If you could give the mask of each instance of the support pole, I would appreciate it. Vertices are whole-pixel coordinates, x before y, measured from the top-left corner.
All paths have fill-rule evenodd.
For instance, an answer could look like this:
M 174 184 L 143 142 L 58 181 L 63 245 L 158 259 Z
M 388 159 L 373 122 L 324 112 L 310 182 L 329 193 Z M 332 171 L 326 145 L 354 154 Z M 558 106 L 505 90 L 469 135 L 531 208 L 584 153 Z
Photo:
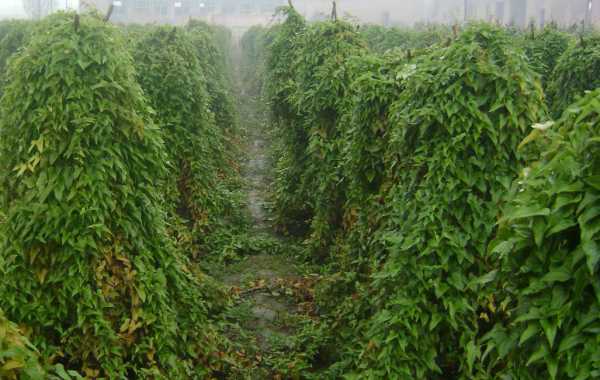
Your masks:
M 591 30 L 592 26 L 592 16 L 593 0 L 586 0 L 587 3 L 585 17 L 585 26 Z
M 107 13 L 104 18 L 104 22 L 108 22 L 110 19 L 114 10 L 114 5 L 115 4 L 111 3 L 107 12 Z
M 337 9 L 336 0 L 333 0 L 332 16 L 331 17 L 334 22 L 338 21 L 337 20 Z

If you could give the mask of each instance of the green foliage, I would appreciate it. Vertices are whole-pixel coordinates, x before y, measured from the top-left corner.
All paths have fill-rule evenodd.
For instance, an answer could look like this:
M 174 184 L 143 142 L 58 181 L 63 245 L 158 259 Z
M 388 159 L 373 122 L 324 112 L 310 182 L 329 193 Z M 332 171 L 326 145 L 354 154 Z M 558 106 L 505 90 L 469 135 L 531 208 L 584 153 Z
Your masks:
M 392 184 L 385 202 L 392 205 L 385 232 L 389 257 L 381 270 L 374 268 L 372 305 L 377 312 L 364 324 L 367 330 L 356 370 L 371 378 L 394 376 L 425 378 L 487 378 L 486 369 L 475 365 L 480 352 L 476 339 L 486 325 L 478 316 L 488 311 L 481 275 L 487 273 L 490 264 L 485 259 L 486 246 L 493 233 L 497 208 L 520 163 L 517 147 L 527 128 L 544 117 L 545 111 L 541 89 L 522 52 L 513 48 L 511 38 L 500 29 L 484 25 L 472 25 L 450 46 L 417 58 L 408 67 L 403 91 L 392 108 L 393 127 L 387 154 Z
M 555 116 L 560 116 L 578 97 L 583 95 L 586 91 L 593 90 L 600 87 L 600 35 L 596 33 L 582 37 L 571 45 L 559 59 L 553 72 L 548 86 L 547 93 L 551 104 L 551 108 Z
M 156 113 L 157 120 L 164 134 L 169 158 L 169 174 L 164 192 L 172 212 L 175 225 L 184 223 L 191 227 L 192 236 L 187 236 L 186 228 L 182 226 L 176 234 L 179 241 L 192 241 L 191 251 L 197 251 L 196 244 L 204 244 L 205 234 L 226 223 L 228 219 L 240 219 L 239 197 L 235 192 L 235 165 L 229 156 L 224 131 L 216 125 L 214 114 L 210 108 L 212 98 L 208 91 L 207 80 L 198 57 L 201 46 L 196 44 L 201 40 L 207 43 L 208 37 L 202 37 L 201 30 L 190 32 L 183 29 L 170 27 L 157 27 L 145 34 L 137 42 L 134 55 L 139 81 Z M 182 218 L 182 222 L 176 223 L 177 218 Z M 209 65 L 208 60 L 203 65 Z
M 346 295 L 356 292 L 356 281 L 360 278 L 364 281 L 370 259 L 385 251 L 381 233 L 388 206 L 383 201 L 391 183 L 388 178 L 388 158 L 386 154 L 393 125 L 391 118 L 391 107 L 403 90 L 403 80 L 414 68 L 404 54 L 394 51 L 381 56 L 368 55 L 350 58 L 346 66 L 355 78 L 352 82 L 346 95 L 347 101 L 344 107 L 344 113 L 337 127 L 341 129 L 340 143 L 342 152 L 340 162 L 345 188 L 346 201 L 343 208 L 343 226 L 337 230 L 338 237 L 331 249 L 331 265 L 340 277 L 333 286 L 328 297 L 325 291 L 321 301 L 327 304 L 329 296 L 337 307 L 341 288 Z M 345 314 L 350 318 L 359 318 L 353 305 L 348 305 L 350 309 L 338 310 L 339 315 Z
M 345 201 L 345 194 L 342 175 L 339 164 L 341 153 L 340 136 L 341 130 L 338 124 L 342 116 L 343 105 L 346 101 L 347 86 L 352 80 L 352 74 L 344 64 L 348 58 L 364 54 L 366 50 L 354 26 L 343 22 L 323 22 L 311 25 L 300 38 L 298 45 L 298 56 L 294 64 L 295 76 L 295 90 L 291 97 L 294 106 L 303 116 L 302 125 L 308 138 L 304 148 L 307 162 L 301 175 L 305 189 L 300 193 L 308 195 L 306 199 L 314 213 L 311 223 L 311 242 L 318 257 L 323 258 L 326 254 L 324 249 L 332 242 L 334 231 L 342 225 L 342 207 Z
M 386 179 L 386 161 L 385 152 L 389 143 L 389 133 L 392 128 L 390 117 L 391 106 L 403 89 L 403 78 L 414 70 L 414 65 L 408 65 L 406 55 L 396 52 L 391 52 L 381 56 L 367 55 L 363 57 L 353 57 L 347 64 L 355 79 L 352 83 L 346 96 L 349 100 L 345 106 L 344 117 L 339 124 L 344 127 L 342 131 L 343 148 L 343 170 L 348 183 L 347 194 L 348 199 L 346 220 L 348 229 L 352 229 L 356 208 L 367 204 L 370 196 L 380 194 Z
M 369 24 L 360 27 L 359 31 L 361 35 L 366 41 L 369 47 L 373 52 L 382 53 L 395 48 L 399 48 L 404 50 L 411 49 L 423 49 L 442 42 L 448 39 L 451 35 L 451 29 L 445 26 L 431 25 L 422 25 L 411 28 L 391 27 L 386 27 L 379 25 L 373 25 Z
M 533 35 L 526 39 L 525 47 L 527 56 L 530 60 L 531 65 L 541 76 L 544 87 L 550 79 L 559 59 L 567 49 L 572 39 L 570 35 L 559 30 L 557 25 L 551 23 L 540 32 L 532 31 Z
M 10 380 L 22 379 L 29 380 L 40 380 L 44 378 L 45 373 L 38 361 L 38 355 L 37 351 L 25 337 L 21 333 L 16 325 L 7 320 L 2 311 L 0 309 L 0 378 Z
M 206 303 L 199 280 L 190 272 L 186 257 L 174 249 L 166 231 L 161 182 L 166 170 L 167 156 L 160 131 L 150 121 L 151 113 L 134 73 L 132 60 L 117 29 L 92 16 L 76 16 L 71 13 L 58 13 L 45 20 L 44 33 L 33 36 L 31 42 L 11 63 L 9 71 L 10 82 L 0 103 L 0 177 L 3 214 L 7 217 L 0 227 L 2 235 L 0 301 L 8 317 L 31 331 L 32 342 L 49 361 L 94 377 L 120 378 L 201 378 L 207 371 L 209 354 L 214 346 L 211 329 L 206 320 Z
M 270 40 L 267 46 L 266 67 L 265 75 L 267 76 L 265 91 L 269 101 L 272 103 L 272 109 L 273 117 L 278 121 L 291 119 L 294 112 L 290 97 L 295 90 L 294 85 L 294 70 L 293 66 L 298 54 L 296 46 L 298 39 L 306 28 L 305 21 L 299 13 L 293 8 L 290 7 L 280 8 L 280 14 L 286 19 L 283 23 L 272 29 L 267 37 Z
M 481 364 L 481 336 L 491 328 L 491 320 L 502 314 L 487 295 L 485 275 L 493 266 L 484 253 L 494 233 L 497 210 L 522 160 L 516 150 L 529 126 L 547 117 L 540 83 L 512 35 L 498 28 L 474 24 L 448 45 L 419 51 L 418 55 L 390 52 L 382 56 L 369 55 L 352 25 L 336 22 L 326 22 L 292 29 L 290 19 L 268 32 L 275 34 L 269 47 L 265 78 L 287 78 L 278 82 L 277 89 L 288 91 L 272 97 L 275 128 L 284 129 L 280 136 L 285 150 L 298 152 L 280 159 L 277 184 L 293 202 L 275 202 L 277 212 L 288 212 L 282 207 L 302 201 L 310 205 L 310 241 L 313 252 L 322 258 L 334 254 L 331 267 L 339 272 L 319 288 L 319 304 L 333 327 L 333 341 L 344 342 L 331 358 L 330 376 L 356 378 L 489 378 L 495 371 Z M 289 192 L 292 177 L 301 191 Z M 289 125 L 295 125 L 302 134 L 293 134 Z M 286 34 L 287 46 L 279 41 Z M 289 64 L 278 67 L 278 59 Z
M 230 233 L 215 234 L 210 237 L 209 245 L 213 254 L 209 259 L 223 263 L 230 263 L 251 255 L 264 254 L 275 255 L 282 254 L 286 249 L 284 244 L 278 239 L 268 234 L 244 231 L 240 232 L 234 231 L 226 231 Z
M 24 335 L 21 330 L 13 323 L 6 319 L 2 310 L 0 310 L 0 378 L 7 380 L 71 380 L 84 379 L 76 371 L 70 370 L 66 370 L 62 364 L 42 366 L 40 363 L 40 356 L 37 350 Z
M 210 109 L 214 113 L 217 126 L 231 133 L 236 127 L 237 122 L 234 101 L 230 93 L 232 84 L 229 83 L 230 65 L 227 58 L 226 51 L 231 50 L 230 34 L 215 30 L 214 28 L 205 23 L 198 21 L 190 21 L 187 26 L 187 29 L 190 33 L 191 41 L 197 51 L 197 56 L 201 68 L 206 80 L 206 88 L 210 98 Z
M 278 147 L 275 156 L 279 157 L 275 170 L 278 178 L 274 188 L 275 221 L 279 228 L 285 232 L 297 232 L 304 231 L 312 213 L 307 201 L 306 189 L 303 185 L 303 174 L 307 161 L 305 150 L 308 143 L 308 137 L 304 127 L 302 118 L 297 112 L 290 98 L 295 91 L 294 70 L 295 61 L 298 53 L 297 42 L 306 27 L 304 19 L 294 8 L 286 7 L 279 11 L 285 18 L 284 22 L 270 30 L 266 37 L 266 54 L 264 87 L 265 97 L 269 104 L 271 116 L 281 143 Z
M 241 48 L 241 55 L 240 70 L 244 89 L 249 90 L 249 95 L 259 97 L 264 86 L 262 81 L 264 76 L 266 34 L 267 30 L 261 26 L 253 26 L 242 37 L 240 42 Z
M 13 20 L 0 22 L 0 86 L 3 87 L 6 81 L 5 77 L 9 58 L 21 48 L 26 45 L 30 37 L 35 24 L 29 21 L 19 20 Z
M 497 238 L 490 246 L 490 252 L 501 264 L 497 275 L 502 298 L 498 300 L 510 309 L 510 317 L 499 322 L 486 338 L 493 353 L 490 360 L 504 363 L 502 372 L 505 377 L 524 379 L 590 379 L 600 377 L 600 181 L 600 157 L 598 144 L 600 140 L 600 91 L 595 90 L 584 97 L 567 111 L 555 126 L 547 130 L 538 125 L 526 141 L 536 145 L 535 149 L 539 154 L 538 159 L 529 165 L 515 183 L 502 217 Z

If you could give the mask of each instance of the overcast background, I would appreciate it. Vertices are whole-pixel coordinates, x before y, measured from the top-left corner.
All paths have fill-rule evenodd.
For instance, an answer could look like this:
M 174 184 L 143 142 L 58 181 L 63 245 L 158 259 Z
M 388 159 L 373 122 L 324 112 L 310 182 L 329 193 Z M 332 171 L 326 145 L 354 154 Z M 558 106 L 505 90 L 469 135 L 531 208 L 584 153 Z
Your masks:
M 588 24 L 592 23 L 600 26 L 600 0 L 338 0 L 338 14 L 343 16 L 348 14 L 361 21 L 391 25 L 409 25 L 420 22 L 455 24 L 468 20 L 484 20 L 524 27 L 531 21 L 540 26 L 552 20 L 566 26 L 578 24 L 585 20 Z M 183 24 L 193 17 L 242 31 L 252 25 L 270 23 L 276 6 L 286 4 L 287 0 L 150 0 L 141 1 L 122 0 L 113 13 L 113 22 L 166 23 Z M 331 14 L 331 0 L 292 0 L 296 8 L 309 20 L 323 19 Z M 26 17 L 23 7 L 23 1 L 36 4 L 37 0 L 0 0 L 0 18 L 19 18 Z M 81 2 L 97 8 L 102 14 L 114 0 L 55 0 L 55 9 L 69 7 L 76 9 Z M 211 7 L 203 12 L 205 2 L 220 5 Z M 32 12 L 32 17 L 37 18 L 45 15 L 45 9 L 37 16 Z M 38 0 L 48 4 L 49 0 Z
M 22 17 L 26 16 L 24 11 L 23 6 L 22 0 L 0 0 L 0 18 Z M 76 0 L 59 0 L 59 6 L 64 8 L 66 4 L 70 4 L 71 7 L 77 7 L 78 1 Z

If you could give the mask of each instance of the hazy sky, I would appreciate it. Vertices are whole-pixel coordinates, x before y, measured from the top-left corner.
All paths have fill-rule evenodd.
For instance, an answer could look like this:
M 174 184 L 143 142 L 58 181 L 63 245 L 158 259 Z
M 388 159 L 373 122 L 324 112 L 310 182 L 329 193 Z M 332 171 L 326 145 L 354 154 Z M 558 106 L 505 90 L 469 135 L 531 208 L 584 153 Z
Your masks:
M 1 0 L 0 3 L 0 14 L 8 14 L 12 15 L 17 14 L 22 14 L 23 12 L 22 1 L 20 0 Z
M 20 15 L 24 16 L 24 12 L 23 7 L 22 0 L 0 0 L 0 17 L 5 16 L 20 16 Z M 67 0 L 59 0 L 58 2 L 59 6 L 64 6 L 67 2 Z M 77 0 L 72 0 L 68 1 L 71 5 L 77 4 Z

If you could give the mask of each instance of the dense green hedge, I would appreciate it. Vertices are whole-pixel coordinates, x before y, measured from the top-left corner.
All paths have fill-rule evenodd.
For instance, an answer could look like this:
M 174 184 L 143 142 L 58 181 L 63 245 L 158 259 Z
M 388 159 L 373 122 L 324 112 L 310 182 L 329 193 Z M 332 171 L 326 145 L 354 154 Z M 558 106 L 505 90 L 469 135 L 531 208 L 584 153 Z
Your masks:
M 596 33 L 579 37 L 575 43 L 575 40 L 558 60 L 551 76 L 547 91 L 553 113 L 555 117 L 559 117 L 568 107 L 572 103 L 586 91 L 593 90 L 600 86 L 600 35 Z
M 487 328 L 479 314 L 487 311 L 486 291 L 480 279 L 494 264 L 486 260 L 486 247 L 494 232 L 497 209 L 521 163 L 517 148 L 530 125 L 546 118 L 541 88 L 522 51 L 513 48 L 512 40 L 504 31 L 484 25 L 475 25 L 464 31 L 450 46 L 415 59 L 404 83 L 404 89 L 392 107 L 392 126 L 387 165 L 392 183 L 385 200 L 391 207 L 385 237 L 389 246 L 383 268 L 374 268 L 372 304 L 376 312 L 365 324 L 367 331 L 358 368 L 365 371 L 364 375 L 374 378 L 396 375 L 433 378 L 439 377 L 486 378 L 490 375 L 485 368 L 479 368 L 476 361 L 480 349 L 476 338 Z
M 383 53 L 389 50 L 400 48 L 404 50 L 411 49 L 423 49 L 447 40 L 450 34 L 450 27 L 439 25 L 419 25 L 410 28 L 392 27 L 385 27 L 380 25 L 370 24 L 360 26 L 359 32 L 366 41 L 372 52 L 379 53 Z
M 595 220 L 595 128 L 599 105 L 597 91 L 578 103 L 542 138 L 537 135 L 550 126 L 541 80 L 571 85 L 568 80 L 557 81 L 558 76 L 594 72 L 593 58 L 568 67 L 566 63 L 578 48 L 575 44 L 559 59 L 571 37 L 550 27 L 532 37 L 522 32 L 485 25 L 471 25 L 463 31 L 442 33 L 433 45 L 422 37 L 415 43 L 401 33 L 392 44 L 378 26 L 358 29 L 341 21 L 306 24 L 292 8 L 285 8 L 283 22 L 262 33 L 247 34 L 244 46 L 264 50 L 248 52 L 253 57 L 265 56 L 264 73 L 259 70 L 271 107 L 271 123 L 281 157 L 277 164 L 274 207 L 283 230 L 296 223 L 307 226 L 306 238 L 314 258 L 327 261 L 328 276 L 321 283 L 317 299 L 327 337 L 314 339 L 322 343 L 320 364 L 331 378 L 592 378 L 598 376 L 597 330 L 598 274 Z M 564 91 L 572 99 L 584 89 Z M 593 38 L 587 36 L 582 46 L 590 48 Z M 529 165 L 526 177 L 518 178 L 520 172 Z M 374 54 L 364 48 L 366 39 Z M 536 136 L 541 143 L 533 150 Z
M 540 31 L 533 29 L 529 34 L 525 34 L 525 47 L 526 53 L 530 60 L 531 65 L 541 76 L 543 85 L 546 87 L 550 79 L 559 59 L 567 49 L 572 41 L 572 36 L 567 33 L 560 30 L 557 25 L 552 24 L 547 26 Z
M 311 25 L 298 39 L 297 54 L 294 64 L 294 86 L 290 99 L 297 114 L 302 114 L 302 126 L 307 137 L 304 153 L 306 157 L 306 164 L 300 174 L 304 188 L 300 193 L 308 195 L 304 200 L 314 212 L 311 222 L 311 233 L 312 249 L 317 256 L 326 257 L 325 248 L 331 244 L 336 229 L 341 227 L 345 194 L 340 162 L 341 152 L 340 138 L 341 130 L 339 126 L 348 90 L 348 85 L 352 83 L 354 73 L 349 71 L 344 63 L 350 58 L 366 53 L 364 43 L 352 25 L 339 20 L 338 22 L 322 22 Z
M 0 95 L 7 80 L 6 76 L 7 66 L 10 58 L 21 48 L 26 45 L 32 33 L 32 31 L 36 26 L 35 22 L 20 20 L 11 20 L 9 21 L 1 21 L 0 24 Z
M 202 245 L 206 244 L 206 235 L 224 223 L 229 218 L 240 218 L 239 196 L 234 193 L 236 173 L 226 138 L 226 128 L 233 128 L 233 116 L 230 109 L 219 109 L 222 119 L 230 119 L 231 123 L 221 128 L 216 124 L 215 115 L 211 107 L 215 99 L 209 91 L 208 83 L 214 81 L 206 78 L 215 74 L 202 69 L 211 63 L 202 63 L 198 58 L 204 50 L 200 40 L 207 44 L 204 30 L 189 31 L 184 28 L 153 27 L 138 39 L 134 53 L 138 79 L 156 113 L 156 119 L 164 135 L 169 156 L 167 183 L 164 191 L 171 210 L 187 224 L 191 225 L 192 235 L 179 234 L 178 239 L 190 239 Z M 225 96 L 224 88 L 214 87 L 215 92 Z M 220 82 L 213 82 L 215 86 L 225 84 Z
M 264 44 L 266 43 L 265 36 L 267 29 L 261 26 L 254 26 L 249 29 L 242 37 L 240 41 L 240 75 L 244 89 L 251 92 L 247 94 L 256 98 L 262 97 L 264 75 L 265 55 Z
M 276 26 L 266 34 L 266 40 L 270 42 L 262 47 L 269 49 L 265 52 L 264 89 L 265 97 L 269 105 L 273 123 L 278 125 L 276 132 L 279 136 L 280 143 L 276 154 L 279 158 L 276 169 L 279 180 L 274 184 L 274 204 L 276 224 L 285 232 L 294 232 L 305 231 L 313 211 L 306 200 L 308 196 L 302 175 L 305 169 L 307 162 L 305 151 L 308 143 L 308 136 L 305 130 L 302 117 L 297 112 L 290 98 L 295 90 L 293 80 L 295 73 L 293 69 L 297 55 L 297 42 L 305 28 L 305 21 L 299 13 L 292 8 L 284 8 L 279 12 L 285 17 L 285 21 L 280 25 Z
M 234 100 L 231 93 L 232 89 L 232 84 L 229 79 L 231 69 L 231 64 L 229 61 L 228 54 L 231 49 L 231 37 L 227 30 L 222 30 L 212 27 L 205 23 L 193 20 L 188 23 L 186 29 L 189 30 L 191 42 L 196 50 L 200 66 L 206 80 L 206 88 L 210 98 L 210 109 L 214 113 L 216 125 L 232 134 L 237 128 L 237 121 Z
M 24 379 L 28 380 L 43 379 L 45 375 L 45 372 L 40 365 L 37 351 L 31 344 L 22 334 L 16 325 L 7 320 L 1 309 L 0 312 L 0 378 L 10 380 Z
M 152 113 L 135 78 L 134 65 L 119 31 L 95 16 L 76 16 L 70 13 L 59 13 L 44 21 L 44 33 L 33 35 L 31 42 L 12 62 L 9 69 L 10 82 L 0 103 L 0 176 L 3 215 L 7 218 L 0 226 L 2 235 L 0 301 L 10 320 L 29 327 L 32 341 L 44 357 L 84 373 L 111 378 L 199 378 L 208 372 L 208 357 L 213 348 L 210 326 L 206 322 L 207 305 L 198 279 L 192 275 L 185 256 L 175 249 L 166 231 L 162 180 L 166 173 L 167 153 L 160 131 L 151 121 Z
M 548 376 L 552 379 L 587 379 L 600 377 L 600 190 L 600 90 L 594 90 L 579 101 L 549 130 L 547 125 L 538 125 L 527 140 L 538 153 L 538 158 L 529 164 L 515 183 L 500 221 L 500 232 L 489 249 L 494 258 L 502 265 L 490 274 L 496 277 L 502 292 L 497 293 L 497 301 L 511 310 L 509 317 L 499 322 L 487 336 L 488 347 L 494 354 L 492 361 L 504 361 L 508 364 L 501 371 L 504 376 L 522 379 L 538 379 Z

